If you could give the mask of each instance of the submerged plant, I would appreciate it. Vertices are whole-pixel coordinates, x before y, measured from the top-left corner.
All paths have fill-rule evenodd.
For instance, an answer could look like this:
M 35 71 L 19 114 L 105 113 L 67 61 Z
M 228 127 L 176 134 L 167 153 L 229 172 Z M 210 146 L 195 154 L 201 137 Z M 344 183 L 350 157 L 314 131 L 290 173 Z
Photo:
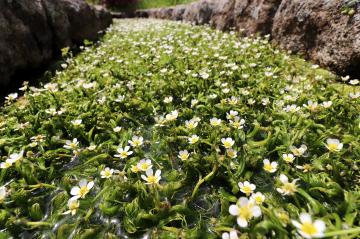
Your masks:
M 0 114 L 1 153 L 0 194 L 0 237 L 5 238 L 151 238 L 293 238 L 302 237 L 355 238 L 359 233 L 360 177 L 359 173 L 360 143 L 359 89 L 357 85 L 339 83 L 332 74 L 272 47 L 267 37 L 241 38 L 234 32 L 223 33 L 206 27 L 158 20 L 121 20 L 115 22 L 99 44 L 82 46 L 83 52 L 75 57 L 71 55 L 47 85 L 36 87 L 25 84 L 21 89 L 23 95 L 10 93 Z

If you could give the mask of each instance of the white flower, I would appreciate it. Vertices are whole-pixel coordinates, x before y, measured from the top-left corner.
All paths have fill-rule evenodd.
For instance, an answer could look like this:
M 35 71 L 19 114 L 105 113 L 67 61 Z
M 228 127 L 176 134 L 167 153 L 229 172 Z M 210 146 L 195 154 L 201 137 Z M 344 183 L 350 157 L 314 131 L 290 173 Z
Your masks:
M 347 81 L 350 79 L 350 76 L 346 75 L 348 76 L 342 77 L 341 76 L 342 81 L 346 82 Z
M 171 96 L 167 96 L 169 97 L 165 97 L 163 101 L 164 103 L 168 103 L 167 104 L 172 102 L 173 101 L 173 97 Z
M 149 169 L 151 169 L 153 165 L 152 164 L 151 160 L 147 159 L 142 159 L 142 161 L 141 159 L 137 165 L 137 167 L 139 171 L 143 171 L 145 172 Z
M 293 163 L 293 162 L 295 158 L 293 154 L 283 154 L 282 157 L 285 162 L 289 163 Z
M 9 158 L 7 159 L 13 163 L 17 163 L 15 162 L 22 160 L 20 159 L 24 159 L 23 158 L 24 151 L 20 151 L 19 153 L 14 153 L 10 154 Z
M 234 119 L 229 121 L 231 126 L 238 129 L 242 129 L 244 127 L 245 121 L 244 119 L 240 119 L 240 117 L 236 116 L 235 115 Z
M 231 158 L 233 159 L 237 157 L 237 151 L 231 148 L 230 148 L 226 150 L 227 155 Z
M 256 204 L 261 205 L 265 200 L 265 196 L 260 192 L 256 192 L 258 193 L 253 193 L 250 198 L 250 200 L 253 200 Z
M 210 119 L 210 124 L 213 126 L 220 126 L 221 124 L 221 119 L 218 119 L 214 117 L 215 118 Z
M 197 104 L 198 104 L 199 101 L 196 99 L 192 99 L 191 102 L 191 108 L 192 108 Z
M 118 95 L 116 99 L 114 101 L 119 103 L 124 101 L 125 97 L 124 95 Z
M 111 168 L 107 167 L 105 169 L 100 172 L 101 178 L 111 178 L 114 172 L 114 169 L 109 169 Z
M 13 161 L 12 160 L 8 158 L 5 162 L 1 162 L 0 164 L 0 168 L 5 169 L 11 167 L 13 165 Z
M 349 93 L 349 97 L 352 99 L 356 99 L 360 97 L 360 92 L 351 93 L 353 92 Z
M 78 138 L 74 138 L 72 141 L 68 140 L 66 140 L 66 144 L 63 146 L 65 149 L 76 150 L 78 147 L 79 143 L 77 139 Z
M 193 129 L 197 127 L 198 123 L 198 121 L 196 121 L 193 119 L 189 120 L 186 120 L 185 123 L 186 128 L 191 129 Z
M 188 138 L 188 140 L 190 144 L 194 144 L 198 142 L 199 140 L 199 136 L 195 135 L 192 135 L 192 136 Z
M 298 112 L 300 109 L 301 108 L 294 104 L 291 105 L 287 105 L 284 109 L 284 111 L 292 113 Z
M 238 185 L 240 189 L 240 191 L 244 193 L 248 196 L 252 193 L 253 193 L 256 188 L 256 185 L 249 183 L 251 182 L 246 181 L 244 182 L 239 182 Z
M 322 106 L 325 108 L 330 108 L 332 104 L 332 101 L 326 101 L 322 103 Z
M 123 127 L 118 126 L 114 128 L 113 127 L 113 131 L 116 133 L 120 132 L 122 128 Z
M 37 142 L 40 143 L 45 141 L 46 136 L 42 135 L 37 135 L 35 136 L 34 136 L 30 138 L 33 142 Z
M 301 156 L 306 152 L 307 148 L 307 146 L 303 144 L 303 146 L 302 144 L 299 148 L 293 147 L 295 146 L 290 146 L 290 149 L 295 156 Z
M 222 138 L 221 141 L 224 147 L 228 149 L 231 148 L 232 148 L 233 144 L 234 146 L 235 141 L 233 139 L 228 137 L 229 138 Z
M 264 164 L 263 169 L 268 172 L 273 173 L 277 171 L 278 163 L 276 162 L 271 162 L 267 159 L 264 159 L 263 162 Z
M 229 213 L 232 215 L 237 217 L 237 222 L 240 227 L 247 227 L 250 220 L 254 217 L 256 218 L 261 216 L 261 211 L 260 207 L 255 204 L 255 202 L 244 197 L 241 197 L 238 201 L 236 205 L 234 204 L 230 205 L 229 209 Z
M 13 94 L 10 94 L 6 97 L 4 98 L 9 101 L 13 101 L 18 98 L 18 93 L 11 93 Z
M 72 188 L 70 194 L 73 195 L 73 199 L 85 198 L 86 194 L 88 194 L 90 190 L 91 190 L 94 185 L 94 182 L 92 181 L 88 182 L 86 179 L 82 179 L 79 183 L 79 186 L 76 186 Z
M 80 126 L 82 123 L 82 119 L 75 119 L 77 120 L 73 120 L 71 121 L 72 125 L 76 126 Z
M 169 115 L 168 113 L 165 117 L 167 121 L 172 121 L 176 119 L 177 119 L 178 115 L 178 111 L 176 110 L 172 111 Z
M 238 103 L 239 99 L 237 97 L 233 96 L 230 97 L 232 98 L 227 99 L 228 104 L 232 105 L 236 105 Z
M 134 147 L 138 147 L 142 145 L 143 143 L 143 137 L 139 136 L 134 136 L 131 138 L 133 139 L 128 141 L 131 146 Z
M 161 172 L 160 170 L 156 170 L 155 174 L 154 176 L 153 171 L 152 169 L 149 169 L 146 171 L 146 175 L 141 175 L 141 178 L 147 182 L 144 184 L 150 184 L 150 185 L 154 184 L 158 184 L 161 179 Z
M 359 80 L 357 79 L 352 79 L 354 80 L 350 80 L 349 83 L 352 85 L 358 85 L 359 84 Z
M 230 110 L 230 112 L 228 113 L 226 113 L 226 118 L 229 120 L 231 120 L 235 118 L 238 114 L 238 112 L 236 111 Z
M 0 203 L 2 203 L 5 199 L 7 195 L 7 190 L 5 186 L 1 186 L 0 189 Z
M 285 195 L 292 195 L 297 191 L 297 187 L 296 182 L 300 179 L 296 179 L 291 182 L 289 182 L 287 175 L 281 174 L 279 178 L 280 180 L 283 185 L 279 188 L 277 188 L 277 190 L 280 194 Z
M 80 205 L 80 202 L 75 198 L 70 198 L 68 201 L 67 205 L 69 209 L 69 210 L 63 213 L 64 215 L 69 214 L 73 215 L 73 217 L 76 213 Z
M 316 112 L 318 108 L 318 103 L 316 102 L 314 102 L 310 100 L 306 103 L 308 104 L 303 104 L 303 106 L 312 112 Z
M 239 239 L 238 234 L 237 236 L 237 232 L 236 230 L 232 230 L 228 233 L 229 232 L 224 232 L 222 235 L 222 239 Z
M 92 144 L 86 148 L 90 151 L 94 151 L 95 150 L 97 146 L 93 144 Z
M 293 220 L 292 219 L 292 224 L 297 228 L 300 235 L 305 238 L 320 238 L 324 237 L 324 231 L 326 230 L 326 226 L 324 222 L 321 220 L 316 220 L 313 222 L 310 214 L 306 213 L 301 213 L 299 217 L 300 221 L 300 222 Z
M 262 105 L 266 106 L 266 104 L 267 106 L 270 102 L 269 98 L 263 98 L 262 101 Z
M 327 144 L 326 146 L 329 151 L 334 152 L 339 152 L 343 147 L 343 143 L 339 143 L 341 142 L 337 139 L 328 138 L 327 140 Z
M 58 84 L 56 83 L 49 83 L 45 85 L 44 84 L 44 89 L 48 90 L 50 92 L 57 92 L 58 90 Z
M 190 155 L 187 150 L 181 150 L 183 151 L 179 151 L 179 152 L 178 159 L 179 157 L 182 161 L 186 161 L 189 157 Z
M 124 159 L 131 155 L 133 152 L 134 151 L 130 151 L 129 152 L 130 148 L 129 146 L 125 146 L 125 148 L 119 147 L 117 150 L 118 153 L 120 153 L 113 156 L 116 157 Z

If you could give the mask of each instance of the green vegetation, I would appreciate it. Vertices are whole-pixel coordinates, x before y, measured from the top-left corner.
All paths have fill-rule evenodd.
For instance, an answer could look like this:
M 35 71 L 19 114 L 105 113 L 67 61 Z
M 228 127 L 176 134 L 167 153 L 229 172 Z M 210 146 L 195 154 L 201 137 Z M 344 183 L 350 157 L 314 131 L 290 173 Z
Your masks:
M 49 83 L 37 88 L 23 84 L 24 97 L 11 93 L 0 113 L 0 147 L 2 158 L 0 178 L 0 236 L 19 238 L 146 238 L 231 238 L 236 234 L 241 238 L 295 238 L 302 237 L 355 238 L 359 235 L 360 179 L 359 171 L 360 151 L 360 95 L 356 80 L 342 79 L 350 83 L 335 83 L 335 76 L 296 57 L 289 56 L 271 46 L 267 38 L 241 38 L 234 32 L 224 33 L 205 27 L 158 20 L 121 20 L 115 22 L 99 45 L 87 44 L 79 55 L 73 58 L 67 48 L 62 51 L 66 59 L 59 70 Z
M 182 4 L 184 4 L 195 1 L 193 0 L 140 0 L 138 6 L 139 9 L 141 9 L 155 8 L 171 6 Z
M 193 0 L 138 0 L 138 3 L 133 6 L 129 6 L 129 8 L 134 9 L 141 9 L 156 8 L 172 6 L 176 5 L 189 3 L 195 1 Z M 87 0 L 89 3 L 94 4 L 99 4 L 102 2 L 99 0 Z

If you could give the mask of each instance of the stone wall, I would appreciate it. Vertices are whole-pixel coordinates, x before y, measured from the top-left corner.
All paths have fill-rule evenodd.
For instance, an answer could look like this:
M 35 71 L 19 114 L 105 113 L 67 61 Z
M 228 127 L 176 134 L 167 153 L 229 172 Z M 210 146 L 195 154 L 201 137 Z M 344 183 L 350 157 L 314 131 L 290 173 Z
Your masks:
M 309 59 L 342 75 L 350 75 L 354 77 L 360 77 L 360 6 L 354 6 L 355 14 L 351 15 L 341 13 L 346 3 L 344 0 L 243 0 L 201 0 L 194 3 L 167 8 L 136 11 L 134 15 L 137 17 L 147 17 L 176 20 L 182 20 L 199 24 L 208 24 L 220 30 L 226 30 L 230 28 L 240 29 L 244 29 L 245 34 L 249 35 L 259 33 L 263 35 L 270 34 L 273 42 L 285 49 L 296 53 L 300 53 Z
M 0 85 L 3 87 L 9 85 L 13 75 L 21 71 L 31 69 L 35 69 L 49 62 L 62 48 L 76 44 L 82 43 L 83 39 L 95 40 L 98 36 L 98 32 L 108 27 L 112 21 L 111 15 L 103 10 L 97 10 L 91 7 L 83 0 L 0 0 Z

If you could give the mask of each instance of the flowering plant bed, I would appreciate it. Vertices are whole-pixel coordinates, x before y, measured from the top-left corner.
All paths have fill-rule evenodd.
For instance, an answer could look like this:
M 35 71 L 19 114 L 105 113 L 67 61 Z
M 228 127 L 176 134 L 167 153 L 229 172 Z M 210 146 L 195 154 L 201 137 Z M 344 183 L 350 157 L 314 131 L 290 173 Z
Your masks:
M 329 237 L 354 238 L 360 233 L 359 216 L 360 199 L 359 182 L 360 130 L 358 81 L 342 78 L 349 83 L 337 83 L 333 74 L 273 48 L 267 38 L 239 38 L 235 32 L 224 33 L 205 27 L 155 20 L 121 20 L 115 22 L 99 45 L 84 47 L 84 51 L 76 57 L 69 57 L 49 83 L 37 88 L 23 84 L 24 96 L 18 99 L 18 94 L 10 94 L 1 112 L 1 196 L 0 224 L 2 237 L 49 238 L 157 238 L 263 238 Z

